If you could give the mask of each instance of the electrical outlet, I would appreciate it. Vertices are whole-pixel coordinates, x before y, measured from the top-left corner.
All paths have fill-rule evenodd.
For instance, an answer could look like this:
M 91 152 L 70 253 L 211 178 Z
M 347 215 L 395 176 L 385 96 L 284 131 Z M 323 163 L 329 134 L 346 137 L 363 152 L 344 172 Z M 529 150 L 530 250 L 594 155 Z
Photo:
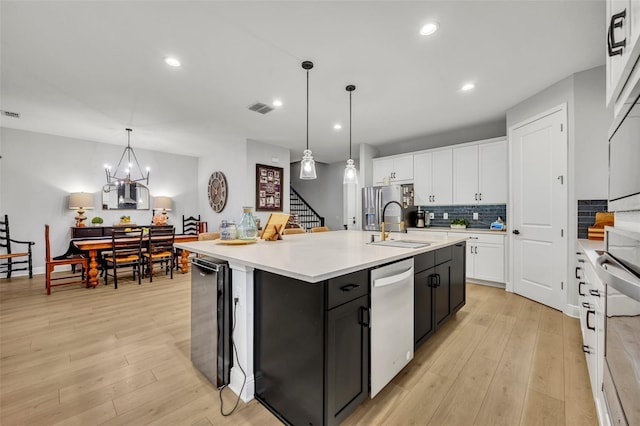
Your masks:
M 473 215 L 473 220 L 477 220 L 479 219 L 479 215 L 478 212 L 474 212 Z
M 429 218 L 431 219 L 435 219 L 435 213 L 431 212 L 429 214 Z
M 444 213 L 443 214 L 443 219 L 445 220 L 449 218 L 449 216 L 447 212 L 446 212 Z

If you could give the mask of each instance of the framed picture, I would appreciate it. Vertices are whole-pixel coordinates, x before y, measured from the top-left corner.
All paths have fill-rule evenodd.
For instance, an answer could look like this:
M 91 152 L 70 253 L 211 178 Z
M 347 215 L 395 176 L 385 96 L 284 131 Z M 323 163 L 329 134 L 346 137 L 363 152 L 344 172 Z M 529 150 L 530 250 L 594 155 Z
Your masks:
M 284 172 L 283 168 L 275 167 L 266 165 L 256 164 L 256 211 L 282 211 L 283 207 L 281 202 L 283 189 L 281 184 L 284 180 Z

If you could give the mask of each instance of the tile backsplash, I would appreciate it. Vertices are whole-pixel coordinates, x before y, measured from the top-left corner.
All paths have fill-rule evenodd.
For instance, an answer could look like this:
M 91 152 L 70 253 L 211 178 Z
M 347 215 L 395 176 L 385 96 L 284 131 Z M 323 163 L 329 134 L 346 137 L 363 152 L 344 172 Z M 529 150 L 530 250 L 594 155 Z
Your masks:
M 466 218 L 469 222 L 468 228 L 473 229 L 489 229 L 491 223 L 495 221 L 500 215 L 505 223 L 507 222 L 506 211 L 506 204 L 496 204 L 494 205 L 462 205 L 440 206 L 421 206 L 421 210 L 427 211 L 434 214 L 435 218 L 431 220 L 430 227 L 449 227 L 451 219 L 460 218 Z M 408 226 L 415 227 L 415 213 L 417 210 L 417 206 L 409 207 L 409 213 L 407 216 Z M 473 220 L 473 213 L 478 213 L 478 220 Z M 443 219 L 443 213 L 448 213 L 448 219 Z
M 577 235 L 579 239 L 588 239 L 588 227 L 593 226 L 595 222 L 595 216 L 597 212 L 608 212 L 608 201 L 606 200 L 577 200 L 577 212 L 578 216 L 577 225 Z

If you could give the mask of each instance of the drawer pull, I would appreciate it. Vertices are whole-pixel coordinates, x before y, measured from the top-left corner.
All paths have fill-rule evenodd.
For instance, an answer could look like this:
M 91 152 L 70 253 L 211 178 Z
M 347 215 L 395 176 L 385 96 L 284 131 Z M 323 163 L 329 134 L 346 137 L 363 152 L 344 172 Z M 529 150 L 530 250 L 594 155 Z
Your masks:
M 623 54 L 623 51 L 626 46 L 626 38 L 619 41 L 615 41 L 614 28 L 622 28 L 626 17 L 626 8 L 622 12 L 612 15 L 610 20 L 610 24 L 608 29 L 607 40 L 608 54 L 610 57 Z
M 600 297 L 601 296 L 599 290 L 590 289 L 589 291 L 592 296 Z
M 595 318 L 595 310 L 588 310 L 586 316 L 586 325 L 587 329 L 594 331 L 596 330 L 595 326 L 591 326 L 589 320 L 590 316 L 589 316 L 590 314 L 594 316 Z
M 589 303 L 587 302 L 582 302 L 582 306 L 587 309 L 590 309 L 591 307 Z
M 340 291 L 341 290 L 345 292 L 348 292 L 360 286 L 361 285 L 351 283 L 340 287 Z
M 583 352 L 587 354 L 591 354 L 591 351 L 589 346 L 587 345 L 583 345 Z
M 578 292 L 580 296 L 586 296 L 586 293 L 583 293 L 581 289 L 582 289 L 582 285 L 586 284 L 584 283 L 586 282 L 580 281 L 578 287 Z
M 576 267 L 575 270 L 575 277 L 576 279 L 580 279 L 579 272 L 581 269 L 580 267 Z
M 359 317 L 358 321 L 361 326 L 366 327 L 370 327 L 370 312 L 368 308 L 364 306 L 361 306 L 359 310 Z M 366 315 L 366 319 L 365 321 L 365 317 Z

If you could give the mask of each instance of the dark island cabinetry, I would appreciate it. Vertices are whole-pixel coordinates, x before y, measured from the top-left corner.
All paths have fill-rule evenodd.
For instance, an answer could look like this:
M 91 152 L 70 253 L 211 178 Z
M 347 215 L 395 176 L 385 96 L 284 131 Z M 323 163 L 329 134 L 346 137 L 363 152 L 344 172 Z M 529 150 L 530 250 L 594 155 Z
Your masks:
M 462 242 L 455 245 L 419 255 L 414 258 L 415 271 L 414 282 L 414 340 L 416 349 L 430 337 L 449 317 L 463 306 L 465 302 L 465 254 L 466 244 Z
M 254 320 L 255 348 L 254 364 L 255 372 L 256 398 L 284 422 L 296 425 L 336 425 L 368 397 L 369 373 L 369 278 L 366 270 L 342 276 L 320 283 L 310 283 L 262 271 L 255 271 L 255 316 Z

